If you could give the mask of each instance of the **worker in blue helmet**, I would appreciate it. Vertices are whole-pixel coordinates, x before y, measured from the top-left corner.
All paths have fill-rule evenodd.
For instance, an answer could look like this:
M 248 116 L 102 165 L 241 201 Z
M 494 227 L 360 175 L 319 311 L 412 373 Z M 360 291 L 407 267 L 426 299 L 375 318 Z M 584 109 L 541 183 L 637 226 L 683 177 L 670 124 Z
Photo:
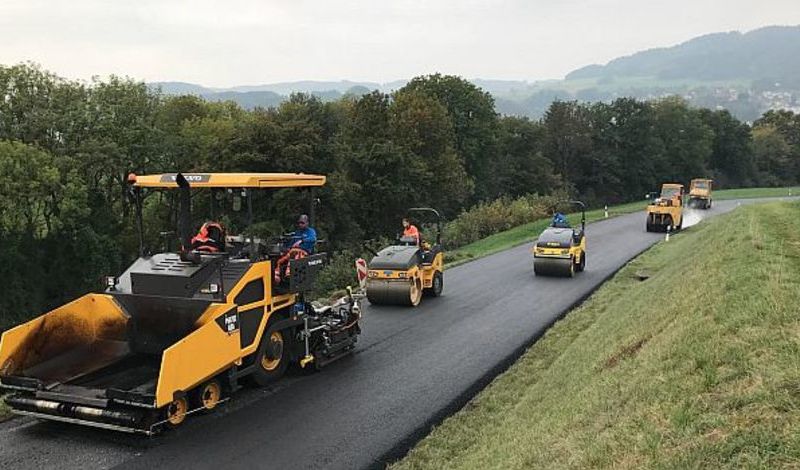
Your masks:
M 566 215 L 560 212 L 556 212 L 553 217 L 551 225 L 552 227 L 561 228 L 572 228 L 569 222 L 567 219 Z

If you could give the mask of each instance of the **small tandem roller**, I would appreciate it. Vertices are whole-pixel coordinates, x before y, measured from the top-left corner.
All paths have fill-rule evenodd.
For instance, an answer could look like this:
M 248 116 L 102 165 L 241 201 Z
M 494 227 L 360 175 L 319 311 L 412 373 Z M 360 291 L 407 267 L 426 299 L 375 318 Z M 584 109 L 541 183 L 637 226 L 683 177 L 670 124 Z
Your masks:
M 580 201 L 564 201 L 558 205 L 568 204 L 577 206 L 581 208 L 581 224 L 579 229 L 573 228 L 561 213 L 556 213 L 550 226 L 541 233 L 533 247 L 532 252 L 534 257 L 533 266 L 535 275 L 574 277 L 574 273 L 584 271 L 586 264 L 585 208 L 585 204 Z M 556 206 L 552 209 L 555 213 Z
M 416 239 L 400 237 L 396 244 L 385 248 L 375 254 L 368 266 L 368 277 L 366 285 L 366 295 L 371 304 L 417 306 L 421 301 L 424 294 L 434 297 L 441 295 L 443 288 L 443 251 L 441 245 L 441 217 L 436 210 L 429 208 L 411 208 L 408 213 L 424 213 L 433 215 L 436 220 L 436 239 L 433 245 L 422 239 L 418 246 Z

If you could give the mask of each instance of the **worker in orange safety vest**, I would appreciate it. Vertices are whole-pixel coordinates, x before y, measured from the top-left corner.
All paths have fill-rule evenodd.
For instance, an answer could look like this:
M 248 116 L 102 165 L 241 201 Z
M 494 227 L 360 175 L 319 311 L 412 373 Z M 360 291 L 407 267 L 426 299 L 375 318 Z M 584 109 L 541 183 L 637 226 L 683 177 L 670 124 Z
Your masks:
M 414 238 L 416 246 L 420 244 L 420 234 L 418 228 L 413 224 L 412 224 L 408 218 L 402 218 L 402 224 L 404 228 L 402 237 Z
M 220 223 L 213 221 L 206 221 L 201 227 L 198 233 L 191 241 L 191 249 L 193 250 L 214 253 L 225 252 L 225 229 Z

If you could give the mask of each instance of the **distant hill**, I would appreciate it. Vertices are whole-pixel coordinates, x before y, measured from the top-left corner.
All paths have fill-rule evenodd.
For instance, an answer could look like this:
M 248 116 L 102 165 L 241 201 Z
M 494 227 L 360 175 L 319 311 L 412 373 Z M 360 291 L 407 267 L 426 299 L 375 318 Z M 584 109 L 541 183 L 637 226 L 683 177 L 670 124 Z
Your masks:
M 647 50 L 615 59 L 604 65 L 592 64 L 568 73 L 564 80 L 528 81 L 483 79 L 477 78 L 470 81 L 495 96 L 498 113 L 539 118 L 554 100 L 609 101 L 621 97 L 656 99 L 672 95 L 680 95 L 696 106 L 727 109 L 743 120 L 754 120 L 767 110 L 781 108 L 800 112 L 800 26 L 771 26 L 744 33 L 736 32 L 716 33 L 698 37 L 674 46 Z M 302 92 L 314 94 L 324 100 L 335 100 L 346 94 L 361 95 L 376 89 L 388 93 L 403 87 L 409 80 L 403 79 L 385 83 L 349 81 L 301 81 L 239 86 L 222 89 L 181 82 L 157 82 L 148 84 L 166 94 L 195 94 L 211 101 L 232 100 L 247 108 L 277 106 L 293 93 Z
M 151 89 L 157 89 L 167 95 L 182 95 L 186 94 L 200 96 L 210 101 L 234 101 L 244 108 L 251 109 L 257 107 L 275 107 L 284 101 L 293 93 L 308 93 L 317 96 L 323 100 L 336 100 L 347 94 L 359 96 L 374 90 L 380 90 L 386 92 L 391 92 L 400 88 L 406 84 L 408 80 L 399 80 L 383 84 L 372 82 L 358 82 L 343 80 L 341 81 L 307 81 L 285 82 L 271 84 L 235 86 L 228 88 L 211 88 L 191 83 L 171 81 L 147 83 Z
M 166 82 L 154 82 L 148 83 L 148 86 L 153 89 L 160 89 L 164 94 L 171 95 L 182 95 L 186 94 L 195 95 L 200 95 L 208 93 L 212 93 L 216 90 L 199 85 L 190 83 L 173 81 L 168 81 Z
M 574 71 L 566 76 L 566 80 L 585 79 L 614 79 L 620 77 L 651 77 L 664 80 L 674 80 L 678 79 L 703 81 L 770 80 L 799 82 L 800 76 L 800 26 L 772 26 L 744 33 L 738 32 L 716 33 L 698 37 L 675 46 L 648 50 L 613 60 L 606 65 L 591 65 Z

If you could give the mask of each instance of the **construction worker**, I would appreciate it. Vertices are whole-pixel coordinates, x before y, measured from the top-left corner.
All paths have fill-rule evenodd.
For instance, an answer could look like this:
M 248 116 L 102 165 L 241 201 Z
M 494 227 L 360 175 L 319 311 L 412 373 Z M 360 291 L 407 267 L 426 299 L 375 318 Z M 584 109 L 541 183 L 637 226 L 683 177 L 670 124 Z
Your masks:
M 225 252 L 225 229 L 219 222 L 211 221 L 206 221 L 200 228 L 198 233 L 191 241 L 191 249 L 209 253 Z
M 289 261 L 293 259 L 300 259 L 314 253 L 317 237 L 315 229 L 309 226 L 309 217 L 303 213 L 299 217 L 296 223 L 297 230 L 289 234 L 287 243 L 285 245 L 286 253 L 278 259 L 273 273 L 275 282 L 279 283 L 289 277 L 290 273 Z
M 551 225 L 552 227 L 561 228 L 572 228 L 568 221 L 565 215 L 560 212 L 556 212 L 553 217 Z
M 309 217 L 305 214 L 303 214 L 298 217 L 296 224 L 296 231 L 290 234 L 291 248 L 301 248 L 308 254 L 313 254 L 317 239 L 317 235 L 315 229 L 309 226 Z
M 402 218 L 402 224 L 404 228 L 402 238 L 412 238 L 415 240 L 415 244 L 418 245 L 420 244 L 420 234 L 418 228 L 413 224 L 412 224 L 408 218 Z

